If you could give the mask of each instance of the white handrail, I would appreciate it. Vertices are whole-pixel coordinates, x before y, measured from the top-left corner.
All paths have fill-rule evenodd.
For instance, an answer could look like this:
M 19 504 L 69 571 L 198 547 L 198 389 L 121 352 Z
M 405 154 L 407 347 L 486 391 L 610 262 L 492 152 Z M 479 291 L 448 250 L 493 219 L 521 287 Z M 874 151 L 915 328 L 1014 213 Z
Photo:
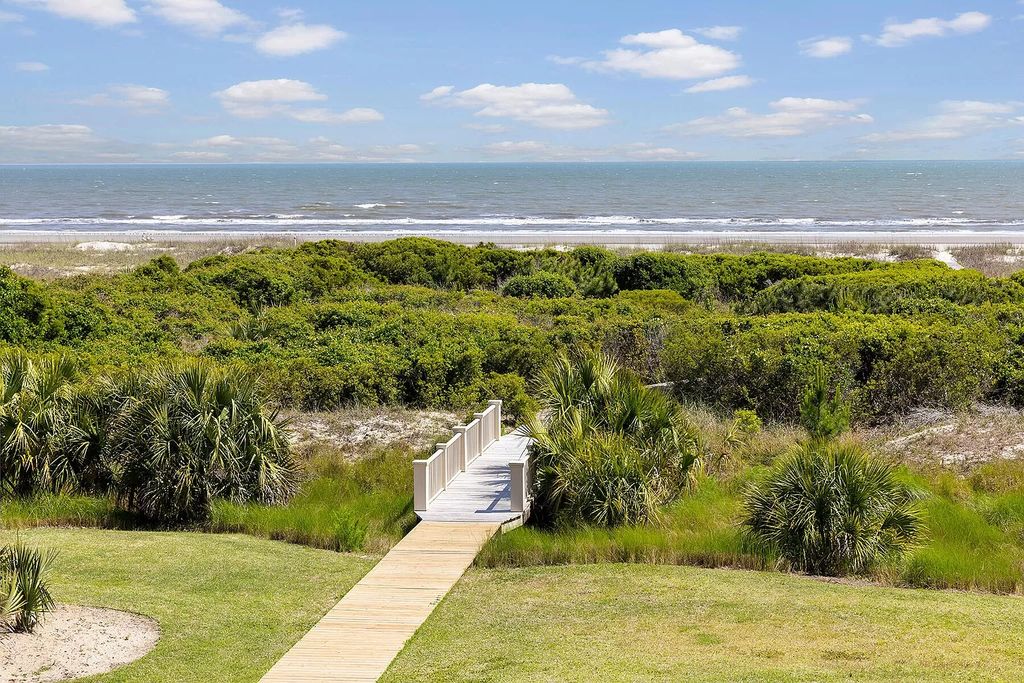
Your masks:
M 455 434 L 446 442 L 437 444 L 434 452 L 427 460 L 413 460 L 414 474 L 414 510 L 419 511 L 426 511 L 433 500 L 462 472 L 492 444 L 500 438 L 502 404 L 501 400 L 491 400 L 483 412 L 474 414 L 475 419 L 467 425 L 459 425 L 454 428 Z

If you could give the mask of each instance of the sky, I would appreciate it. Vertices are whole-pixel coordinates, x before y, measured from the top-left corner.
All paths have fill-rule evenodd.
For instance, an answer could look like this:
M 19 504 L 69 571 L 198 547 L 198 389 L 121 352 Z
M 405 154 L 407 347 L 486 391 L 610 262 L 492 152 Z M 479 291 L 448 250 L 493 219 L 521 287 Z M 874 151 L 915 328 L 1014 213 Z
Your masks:
M 1024 1 L 774 1 L 519 0 L 515 2 L 391 0 L 360 2 L 315 0 L 0 0 L 0 163 L 118 163 L 790 160 L 826 159 L 1024 159 Z

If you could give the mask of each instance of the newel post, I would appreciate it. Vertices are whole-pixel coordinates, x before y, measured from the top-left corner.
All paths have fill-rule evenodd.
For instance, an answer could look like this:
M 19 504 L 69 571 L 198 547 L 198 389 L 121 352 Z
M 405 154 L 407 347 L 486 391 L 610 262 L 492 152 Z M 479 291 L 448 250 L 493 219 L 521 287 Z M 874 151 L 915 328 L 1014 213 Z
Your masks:
M 414 511 L 426 511 L 429 502 L 427 460 L 413 460 L 414 472 Z
M 489 405 L 494 407 L 494 417 L 495 421 L 494 428 L 494 439 L 496 440 L 501 438 L 502 432 L 502 412 L 503 400 L 488 400 Z
M 512 512 L 517 512 L 521 513 L 525 512 L 526 500 L 527 495 L 526 486 L 526 467 L 527 463 L 524 461 L 514 461 L 509 463 L 510 475 L 510 508 Z

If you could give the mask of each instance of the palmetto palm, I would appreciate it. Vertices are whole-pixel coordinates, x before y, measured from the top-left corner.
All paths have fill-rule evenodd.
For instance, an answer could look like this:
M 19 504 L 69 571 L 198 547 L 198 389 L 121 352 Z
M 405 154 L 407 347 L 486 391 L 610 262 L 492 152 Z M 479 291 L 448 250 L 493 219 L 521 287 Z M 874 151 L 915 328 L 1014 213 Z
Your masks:
M 537 468 L 536 517 L 549 523 L 580 523 L 606 525 L 644 522 L 656 513 L 657 507 L 681 489 L 698 457 L 696 441 L 676 404 L 659 392 L 644 387 L 637 378 L 603 354 L 583 353 L 559 357 L 540 378 L 537 391 L 542 409 L 528 427 Z
M 266 408 L 267 402 L 255 377 L 234 369 L 218 370 L 197 361 L 180 366 L 162 367 L 126 379 L 119 393 L 119 409 L 112 423 L 109 451 L 118 495 L 125 506 L 164 522 L 183 523 L 202 520 L 209 515 L 211 498 L 221 496 L 240 502 L 253 501 L 267 503 L 279 502 L 291 494 L 294 484 L 294 473 L 289 453 L 285 422 Z
M 54 552 L 43 553 L 38 550 L 27 547 L 19 542 L 11 546 L 0 548 L 0 622 L 12 622 L 14 631 L 32 632 L 43 614 L 53 609 L 55 602 L 48 589 L 47 574 L 55 556 Z
M 75 367 L 69 358 L 63 356 L 35 361 L 22 352 L 13 352 L 0 359 L 0 493 L 25 493 L 39 489 L 58 490 L 74 484 L 74 470 L 59 444 L 68 419 L 68 404 L 74 392 Z
M 774 549 L 797 569 L 817 574 L 832 575 L 861 572 L 878 562 L 902 556 L 917 539 L 922 525 L 915 492 L 901 481 L 890 464 L 870 457 L 857 444 L 841 444 L 812 441 L 774 468 L 765 481 L 751 488 L 746 495 L 746 529 L 754 540 Z

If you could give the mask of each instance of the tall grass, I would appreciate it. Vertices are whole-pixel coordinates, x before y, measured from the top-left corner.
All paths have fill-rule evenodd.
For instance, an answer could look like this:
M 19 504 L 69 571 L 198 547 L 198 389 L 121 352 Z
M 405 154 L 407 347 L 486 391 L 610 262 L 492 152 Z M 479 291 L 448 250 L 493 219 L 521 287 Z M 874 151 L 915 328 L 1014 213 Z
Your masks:
M 711 478 L 700 478 L 696 487 L 662 510 L 656 522 L 648 525 L 627 525 L 611 528 L 588 527 L 547 530 L 525 527 L 498 536 L 486 545 L 477 558 L 477 564 L 486 567 L 575 564 L 615 562 L 695 565 L 709 567 L 726 566 L 753 569 L 766 569 L 774 565 L 774 558 L 749 550 L 737 524 L 740 514 L 740 500 L 735 485 L 723 484 Z
M 235 532 L 339 551 L 363 551 L 375 554 L 384 553 L 412 528 L 416 520 L 413 510 L 411 490 L 411 462 L 415 453 L 408 447 L 392 447 L 359 459 L 346 459 L 342 454 L 322 449 L 312 456 L 305 468 L 312 474 L 287 505 L 275 506 L 233 503 L 222 499 L 214 502 L 210 528 L 217 532 Z
M 358 459 L 325 447 L 318 447 L 306 454 L 302 469 L 306 473 L 297 493 L 287 503 L 279 505 L 241 504 L 218 498 L 213 501 L 211 519 L 192 528 L 205 531 L 239 533 L 338 551 L 360 551 L 375 554 L 384 553 L 410 530 L 416 521 L 412 503 L 410 465 L 415 453 L 409 447 L 391 447 Z M 119 509 L 113 498 L 104 496 L 39 494 L 35 496 L 0 500 L 0 527 L 12 529 L 45 526 L 89 527 L 123 529 L 152 528 L 152 522 Z
M 935 497 L 928 502 L 925 518 L 929 537 L 927 542 L 912 553 L 895 578 L 899 584 L 921 587 L 978 590 L 1005 593 L 1021 592 L 1024 587 L 1024 548 L 1019 537 L 1015 538 L 998 525 L 988 520 L 982 512 L 972 506 L 943 497 Z
M 142 520 L 136 516 L 118 509 L 112 497 L 62 494 L 39 494 L 29 497 L 22 497 L 0 500 L 0 527 L 7 529 L 19 529 L 46 526 L 127 529 L 142 526 Z

